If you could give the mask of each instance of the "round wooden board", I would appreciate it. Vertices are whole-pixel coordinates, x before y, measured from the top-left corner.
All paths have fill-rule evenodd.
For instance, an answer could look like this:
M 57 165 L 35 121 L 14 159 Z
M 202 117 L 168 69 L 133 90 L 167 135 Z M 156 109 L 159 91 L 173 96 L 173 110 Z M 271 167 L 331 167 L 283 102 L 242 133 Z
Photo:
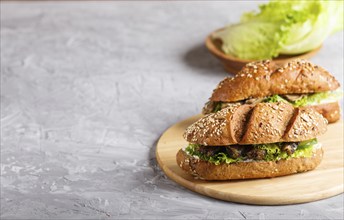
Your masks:
M 330 124 L 326 134 L 318 138 L 323 145 L 324 153 L 324 157 L 322 162 L 315 170 L 307 172 L 281 177 L 263 179 L 247 180 L 225 181 L 206 181 L 194 179 L 191 175 L 184 173 L 176 163 L 176 153 L 181 148 L 187 146 L 187 142 L 183 139 L 182 135 L 187 126 L 188 126 L 201 117 L 201 114 L 187 119 L 174 125 L 164 132 L 159 141 L 156 148 L 156 155 L 158 163 L 167 176 L 176 182 L 189 189 L 198 193 L 218 199 L 247 204 L 272 205 L 294 204 L 314 201 L 331 197 L 339 194 L 343 192 L 343 177 L 344 173 L 343 146 L 343 120 L 334 124 Z

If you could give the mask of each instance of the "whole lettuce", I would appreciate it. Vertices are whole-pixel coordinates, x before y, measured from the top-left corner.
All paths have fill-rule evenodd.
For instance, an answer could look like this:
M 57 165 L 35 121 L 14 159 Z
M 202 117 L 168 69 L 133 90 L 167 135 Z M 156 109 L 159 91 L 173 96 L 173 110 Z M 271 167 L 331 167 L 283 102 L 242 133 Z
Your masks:
M 243 15 L 239 24 L 229 26 L 222 30 L 215 33 L 212 38 L 218 38 L 222 40 L 222 49 L 226 54 L 230 54 L 243 59 L 269 59 L 277 56 L 280 54 L 298 54 L 306 52 L 319 47 L 326 38 L 331 34 L 343 29 L 344 24 L 343 19 L 343 15 L 344 1 L 272 1 L 267 4 L 259 5 L 260 13 L 250 12 Z

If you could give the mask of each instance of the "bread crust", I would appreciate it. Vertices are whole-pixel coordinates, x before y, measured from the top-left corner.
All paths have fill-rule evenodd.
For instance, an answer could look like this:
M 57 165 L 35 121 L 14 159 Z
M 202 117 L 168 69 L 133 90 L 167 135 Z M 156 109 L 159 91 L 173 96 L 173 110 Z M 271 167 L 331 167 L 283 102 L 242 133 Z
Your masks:
M 218 165 L 209 162 L 194 158 L 181 149 L 178 152 L 176 156 L 177 163 L 184 171 L 201 179 L 208 180 L 227 180 L 244 179 L 267 178 L 282 176 L 303 172 L 315 169 L 320 163 L 323 156 L 323 148 L 315 149 L 312 157 L 289 158 L 280 160 L 275 162 L 273 161 L 261 161 L 243 162 L 239 162 L 228 164 L 223 163 Z
M 243 100 L 250 98 L 254 98 L 270 96 L 277 94 L 292 94 L 311 93 L 329 91 L 339 88 L 340 84 L 330 73 L 321 67 L 304 60 L 295 60 L 282 67 L 278 67 L 274 65 L 268 59 L 263 61 L 249 63 L 234 77 L 227 78 L 220 82 L 210 98 L 211 101 L 233 102 Z
M 340 118 L 340 109 L 339 102 L 334 102 L 330 103 L 326 103 L 312 106 L 312 108 L 316 110 L 317 112 L 321 114 L 327 119 L 329 123 L 333 123 L 339 120 Z
M 275 104 L 259 104 L 254 108 L 251 116 L 249 120 L 245 134 L 241 140 L 240 139 L 240 144 L 253 144 L 268 143 L 281 142 L 281 138 L 284 135 L 285 131 L 290 123 L 289 123 L 294 114 L 294 108 L 292 105 L 280 102 Z
M 317 105 L 313 105 L 309 106 L 311 107 L 319 113 L 321 114 L 327 119 L 328 123 L 333 123 L 339 120 L 340 118 L 340 106 L 338 101 L 336 102 L 326 103 Z M 207 111 L 203 111 L 203 114 L 209 114 L 212 112 Z M 240 103 L 238 101 L 236 105 L 244 105 Z
M 289 142 L 309 140 L 324 133 L 327 129 L 327 120 L 320 114 L 311 107 L 306 107 L 294 108 L 291 104 L 283 102 L 277 102 L 275 103 L 259 103 L 256 105 L 245 105 L 229 107 L 221 110 L 215 113 L 208 114 L 188 127 L 184 133 L 184 137 L 188 142 L 205 145 L 214 146 L 221 146 L 235 144 L 255 144 L 281 142 Z

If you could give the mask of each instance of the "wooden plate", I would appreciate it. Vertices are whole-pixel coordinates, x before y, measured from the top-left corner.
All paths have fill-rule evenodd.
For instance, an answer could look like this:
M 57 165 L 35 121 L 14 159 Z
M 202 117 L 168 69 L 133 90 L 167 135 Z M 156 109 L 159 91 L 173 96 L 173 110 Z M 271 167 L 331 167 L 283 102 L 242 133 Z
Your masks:
M 181 148 L 187 146 L 187 142 L 183 139 L 182 135 L 186 127 L 201 117 L 201 114 L 187 119 L 174 125 L 164 132 L 159 141 L 156 148 L 156 155 L 158 163 L 167 176 L 181 185 L 191 190 L 204 195 L 223 200 L 241 203 L 267 205 L 272 205 L 293 204 L 309 202 L 327 198 L 337 195 L 343 192 L 343 177 L 344 173 L 343 146 L 343 121 L 328 125 L 328 132 L 318 139 L 323 144 L 324 156 L 322 163 L 315 170 L 303 173 L 288 176 L 265 179 L 226 181 L 208 181 L 198 180 L 187 174 L 182 171 L 176 162 L 176 153 Z
M 215 31 L 208 36 L 205 43 L 208 50 L 217 58 L 221 61 L 224 66 L 224 67 L 227 72 L 235 74 L 241 70 L 243 66 L 250 62 L 256 61 L 254 60 L 246 60 L 238 58 L 228 54 L 226 54 L 221 50 L 221 46 L 222 42 L 219 40 L 213 40 L 212 35 L 217 31 Z M 305 53 L 294 55 L 283 55 L 283 54 L 271 60 L 277 65 L 282 65 L 295 59 L 307 59 L 315 55 L 320 50 L 321 46 L 311 51 Z

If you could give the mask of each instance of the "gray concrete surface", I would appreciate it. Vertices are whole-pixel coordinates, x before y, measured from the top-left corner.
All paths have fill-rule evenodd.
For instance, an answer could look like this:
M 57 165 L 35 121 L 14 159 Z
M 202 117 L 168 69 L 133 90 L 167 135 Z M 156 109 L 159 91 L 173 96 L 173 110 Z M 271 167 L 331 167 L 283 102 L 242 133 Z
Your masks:
M 156 142 L 163 131 L 176 122 L 198 113 L 214 87 L 226 75 L 221 66 L 204 48 L 204 39 L 209 32 L 232 22 L 236 22 L 242 12 L 256 8 L 257 2 L 153 2 L 1 2 L 1 219 L 215 219 L 343 219 L 343 194 L 324 200 L 305 204 L 284 206 L 253 206 L 220 201 L 191 192 L 168 179 L 157 165 L 154 153 Z M 318 55 L 311 60 L 327 68 L 343 83 L 343 33 L 339 33 L 327 39 Z

